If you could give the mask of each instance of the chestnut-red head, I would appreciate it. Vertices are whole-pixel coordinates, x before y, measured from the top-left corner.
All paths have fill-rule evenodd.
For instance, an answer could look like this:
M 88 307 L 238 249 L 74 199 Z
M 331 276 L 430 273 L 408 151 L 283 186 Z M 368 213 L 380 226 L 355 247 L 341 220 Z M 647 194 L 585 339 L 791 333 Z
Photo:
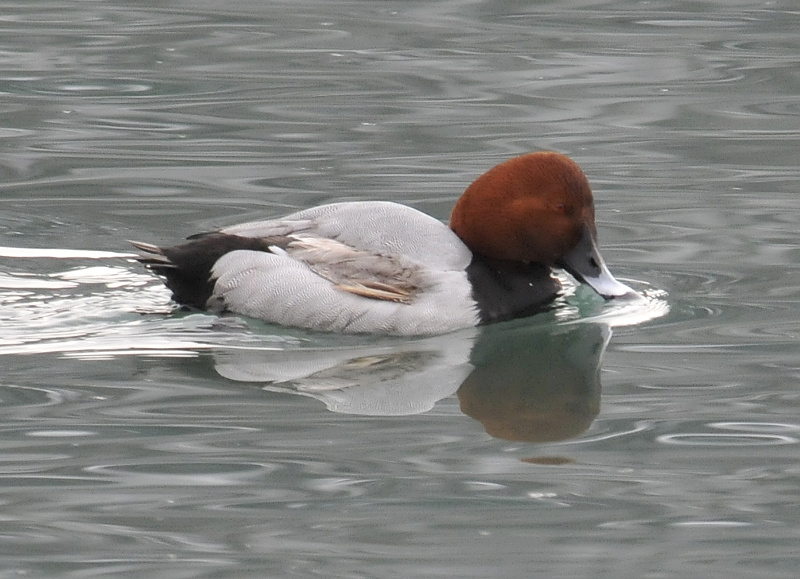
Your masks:
M 450 228 L 475 252 L 489 258 L 552 265 L 578 244 L 585 226 L 596 237 L 592 192 L 587 179 L 577 164 L 564 155 L 553 152 L 536 152 L 513 158 L 494 167 L 476 179 L 466 190 L 454 207 L 450 219 Z
M 473 252 L 490 259 L 542 264 L 563 268 L 580 281 L 588 284 L 599 294 L 609 299 L 624 296 L 636 299 L 642 299 L 635 291 L 615 279 L 606 266 L 597 246 L 593 196 L 587 179 L 577 164 L 564 155 L 553 152 L 537 152 L 514 158 L 494 167 L 476 179 L 467 189 L 455 205 L 450 218 L 450 227 Z

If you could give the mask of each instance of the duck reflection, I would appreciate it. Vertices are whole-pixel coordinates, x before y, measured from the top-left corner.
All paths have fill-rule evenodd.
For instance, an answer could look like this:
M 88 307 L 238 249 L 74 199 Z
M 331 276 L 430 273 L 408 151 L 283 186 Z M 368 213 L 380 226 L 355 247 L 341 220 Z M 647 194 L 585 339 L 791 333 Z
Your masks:
M 515 441 L 554 441 L 576 436 L 588 428 L 599 411 L 601 357 L 612 331 L 605 325 L 589 323 L 558 326 L 494 326 L 416 340 L 388 340 L 366 346 L 355 342 L 350 348 L 301 347 L 289 349 L 222 350 L 215 353 L 217 373 L 231 380 L 262 383 L 265 390 L 314 397 L 335 412 L 375 416 L 393 416 L 415 414 L 430 410 L 439 400 L 457 393 L 461 409 L 467 415 L 479 421 L 490 436 Z
M 470 362 L 470 354 L 478 329 L 471 328 L 459 332 L 422 339 L 404 339 L 376 338 L 368 345 L 345 336 L 337 336 L 336 346 L 325 347 L 316 342 L 309 348 L 300 344 L 290 349 L 268 350 L 222 350 L 215 354 L 217 372 L 230 380 L 265 383 L 263 390 L 292 393 L 312 397 L 321 401 L 333 412 L 374 416 L 396 416 L 422 413 L 431 409 L 436 402 L 454 393 L 473 368 Z
M 595 324 L 565 326 L 558 329 L 524 328 L 515 335 L 493 331 L 483 333 L 476 342 L 472 354 L 473 370 L 457 391 L 461 409 L 467 415 L 481 422 L 487 433 L 494 437 L 513 441 L 548 442 L 574 437 L 587 430 L 600 410 L 600 367 L 602 356 L 611 334 L 607 326 Z

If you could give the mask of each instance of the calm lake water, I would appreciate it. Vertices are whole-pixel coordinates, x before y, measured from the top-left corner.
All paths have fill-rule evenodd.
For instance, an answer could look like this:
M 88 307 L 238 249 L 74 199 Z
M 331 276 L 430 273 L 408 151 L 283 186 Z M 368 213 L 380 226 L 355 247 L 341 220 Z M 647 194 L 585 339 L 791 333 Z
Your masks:
M 497 2 L 480 1 L 208 0 L 77 2 L 0 2 L 0 577 L 274 577 L 425 578 L 795 578 L 800 560 L 800 245 L 797 234 L 800 217 L 800 11 L 792 0 Z M 595 191 L 601 245 L 612 272 L 650 297 L 644 310 L 622 312 L 579 287 L 547 315 L 490 328 L 416 340 L 316 335 L 237 318 L 176 311 L 161 283 L 128 257 L 127 238 L 167 244 L 195 232 L 338 200 L 385 199 L 407 203 L 445 220 L 464 186 L 489 167 L 513 155 L 542 148 L 566 152 L 583 166 Z

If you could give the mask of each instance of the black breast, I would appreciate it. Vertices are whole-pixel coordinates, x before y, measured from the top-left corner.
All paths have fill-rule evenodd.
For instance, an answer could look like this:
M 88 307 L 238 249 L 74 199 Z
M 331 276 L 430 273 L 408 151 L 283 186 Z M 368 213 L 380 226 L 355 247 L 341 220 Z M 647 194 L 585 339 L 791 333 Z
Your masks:
M 530 264 L 497 260 L 491 260 L 475 254 L 467 270 L 468 277 L 473 289 L 473 297 L 478 305 L 482 324 L 492 323 L 530 316 L 548 309 L 561 288 L 559 281 L 552 276 L 550 267 L 540 264 Z

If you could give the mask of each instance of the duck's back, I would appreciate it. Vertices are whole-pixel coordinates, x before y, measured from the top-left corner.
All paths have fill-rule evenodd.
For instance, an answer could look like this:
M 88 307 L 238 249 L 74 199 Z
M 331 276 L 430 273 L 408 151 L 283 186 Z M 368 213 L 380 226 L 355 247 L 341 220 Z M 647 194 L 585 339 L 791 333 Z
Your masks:
M 473 255 L 453 231 L 442 222 L 413 208 L 393 202 L 377 201 L 365 201 L 328 204 L 300 211 L 279 219 L 246 223 L 225 228 L 220 232 L 245 237 L 266 237 L 278 235 L 305 235 L 335 240 L 360 250 L 390 255 L 400 255 L 429 267 L 444 270 L 463 270 L 468 266 Z

